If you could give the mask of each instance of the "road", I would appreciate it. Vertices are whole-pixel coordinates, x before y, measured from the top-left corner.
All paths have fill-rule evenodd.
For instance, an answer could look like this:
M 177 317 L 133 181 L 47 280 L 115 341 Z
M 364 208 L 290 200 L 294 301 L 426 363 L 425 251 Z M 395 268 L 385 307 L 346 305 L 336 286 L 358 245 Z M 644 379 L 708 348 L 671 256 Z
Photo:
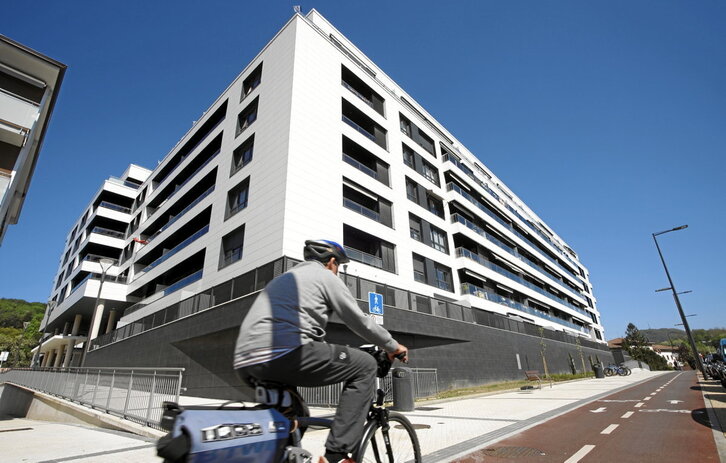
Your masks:
M 515 458 L 520 461 L 569 463 L 612 462 L 656 462 L 660 463 L 707 462 L 720 462 L 702 395 L 693 370 L 662 375 L 591 403 L 454 461 L 458 463 L 505 462 Z

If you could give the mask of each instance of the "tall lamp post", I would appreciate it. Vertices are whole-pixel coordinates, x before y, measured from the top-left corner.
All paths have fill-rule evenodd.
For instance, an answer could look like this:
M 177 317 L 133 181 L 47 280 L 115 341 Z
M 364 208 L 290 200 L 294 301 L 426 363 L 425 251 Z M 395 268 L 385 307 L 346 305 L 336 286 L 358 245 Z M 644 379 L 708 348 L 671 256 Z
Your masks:
M 86 357 L 90 349 L 92 339 L 95 338 L 100 325 L 103 314 L 104 306 L 100 302 L 102 288 L 105 280 L 106 273 L 114 263 L 114 260 L 107 258 L 101 258 L 99 262 L 102 271 L 98 290 L 91 319 L 86 341 L 84 344 L 80 365 L 82 368 L 85 364 Z
M 46 307 L 45 320 L 37 350 L 34 355 L 31 361 L 31 367 L 35 367 L 39 362 L 40 357 L 41 349 L 46 333 L 47 328 L 51 314 L 57 304 L 57 301 L 53 300 L 48 302 Z
M 663 234 L 684 229 L 688 227 L 688 225 L 684 225 L 652 234 L 656 246 L 667 277 L 674 300 L 680 316 L 693 353 L 696 364 L 701 373 L 705 376 L 703 366 L 697 350 L 696 345 L 689 326 L 681 305 L 679 298 L 671 277 L 656 237 Z

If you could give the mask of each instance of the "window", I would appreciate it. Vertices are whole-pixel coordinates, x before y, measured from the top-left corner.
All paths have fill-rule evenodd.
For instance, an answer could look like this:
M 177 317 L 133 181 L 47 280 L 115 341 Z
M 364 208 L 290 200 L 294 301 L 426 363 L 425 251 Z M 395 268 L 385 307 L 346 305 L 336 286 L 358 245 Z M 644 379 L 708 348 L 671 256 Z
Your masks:
M 432 165 L 424 160 L 423 160 L 422 164 L 423 174 L 427 179 L 438 186 L 439 185 L 438 170 Z
M 410 137 L 411 135 L 411 125 L 410 121 L 403 116 L 400 116 L 400 128 L 403 133 Z
M 447 237 L 445 232 L 431 225 L 430 234 L 432 244 L 431 246 L 435 249 L 448 254 Z
M 413 264 L 414 280 L 419 282 L 426 283 L 426 277 L 425 258 L 416 254 L 413 254 Z
M 361 79 L 354 73 L 344 66 L 342 66 L 341 73 L 341 84 L 368 105 L 380 114 L 385 117 L 384 112 L 384 99 Z
M 430 212 L 438 216 L 443 219 L 444 218 L 443 203 L 439 200 L 435 198 L 430 195 L 427 195 L 427 207 Z
M 244 99 L 248 95 L 261 83 L 262 63 L 253 71 L 243 82 L 243 88 L 242 95 L 240 101 Z
M 222 239 L 220 262 L 219 268 L 225 267 L 237 261 L 241 260 L 243 253 L 244 236 L 245 226 L 243 225 L 225 236 Z
M 412 168 L 415 168 L 415 161 L 414 163 L 415 155 L 413 151 L 413 150 L 404 144 L 403 147 L 403 159 L 405 164 Z
M 414 202 L 418 203 L 418 185 L 410 179 L 406 178 L 406 190 L 408 199 L 409 199 Z
M 258 97 L 243 110 L 238 117 L 237 134 L 238 135 L 248 128 L 250 125 L 256 121 L 258 108 L 259 97 Z
M 410 237 L 418 241 L 423 241 L 422 234 L 422 226 L 421 219 L 409 213 L 409 217 Z
M 234 174 L 251 161 L 253 156 L 254 139 L 254 135 L 252 135 L 236 149 L 234 150 L 233 155 L 233 159 L 231 171 L 230 176 Z
M 225 220 L 247 207 L 249 190 L 249 177 L 248 177 L 231 190 L 228 192 L 227 211 L 225 216 Z
M 436 286 L 441 289 L 448 291 L 452 291 L 451 286 L 452 288 L 451 275 L 451 270 L 448 268 L 438 264 L 435 264 Z

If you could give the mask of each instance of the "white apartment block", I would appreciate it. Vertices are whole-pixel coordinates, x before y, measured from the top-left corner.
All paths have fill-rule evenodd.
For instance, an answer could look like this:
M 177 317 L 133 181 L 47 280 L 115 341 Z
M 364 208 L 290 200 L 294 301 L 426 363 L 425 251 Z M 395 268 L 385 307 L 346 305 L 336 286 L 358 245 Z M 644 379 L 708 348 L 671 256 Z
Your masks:
M 386 311 L 381 322 L 402 334 L 416 331 L 402 317 L 407 313 L 424 315 L 414 323 L 433 329 L 443 320 L 524 332 L 525 325 L 607 349 L 587 270 L 573 250 L 472 153 L 314 9 L 305 16 L 296 13 L 151 172 L 133 165 L 118 179 L 106 180 L 68 237 L 50 299 L 54 307 L 47 322 L 56 344 L 43 347 L 45 365 L 69 365 L 60 346 L 79 345 L 91 330 L 93 354 L 196 313 L 252 296 L 273 276 L 302 258 L 303 241 L 313 238 L 332 239 L 344 245 L 352 260 L 343 277 L 364 308 L 370 291 L 383 293 Z M 100 295 L 101 257 L 113 259 Z M 95 329 L 89 329 L 94 307 L 101 307 Z
M 0 35 L 0 244 L 9 225 L 17 224 L 33 175 L 42 143 L 64 74 L 66 66 L 31 49 Z

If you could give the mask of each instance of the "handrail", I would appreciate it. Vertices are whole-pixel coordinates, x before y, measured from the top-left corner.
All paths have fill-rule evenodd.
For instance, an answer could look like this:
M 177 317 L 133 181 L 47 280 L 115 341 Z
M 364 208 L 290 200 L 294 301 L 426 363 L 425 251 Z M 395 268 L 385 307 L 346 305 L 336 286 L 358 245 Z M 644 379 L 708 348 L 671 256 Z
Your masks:
M 200 229 L 170 250 L 158 258 L 148 265 L 143 269 L 136 275 L 139 275 L 148 271 L 167 260 L 179 251 L 187 246 L 206 233 L 209 229 L 209 225 L 206 225 Z

